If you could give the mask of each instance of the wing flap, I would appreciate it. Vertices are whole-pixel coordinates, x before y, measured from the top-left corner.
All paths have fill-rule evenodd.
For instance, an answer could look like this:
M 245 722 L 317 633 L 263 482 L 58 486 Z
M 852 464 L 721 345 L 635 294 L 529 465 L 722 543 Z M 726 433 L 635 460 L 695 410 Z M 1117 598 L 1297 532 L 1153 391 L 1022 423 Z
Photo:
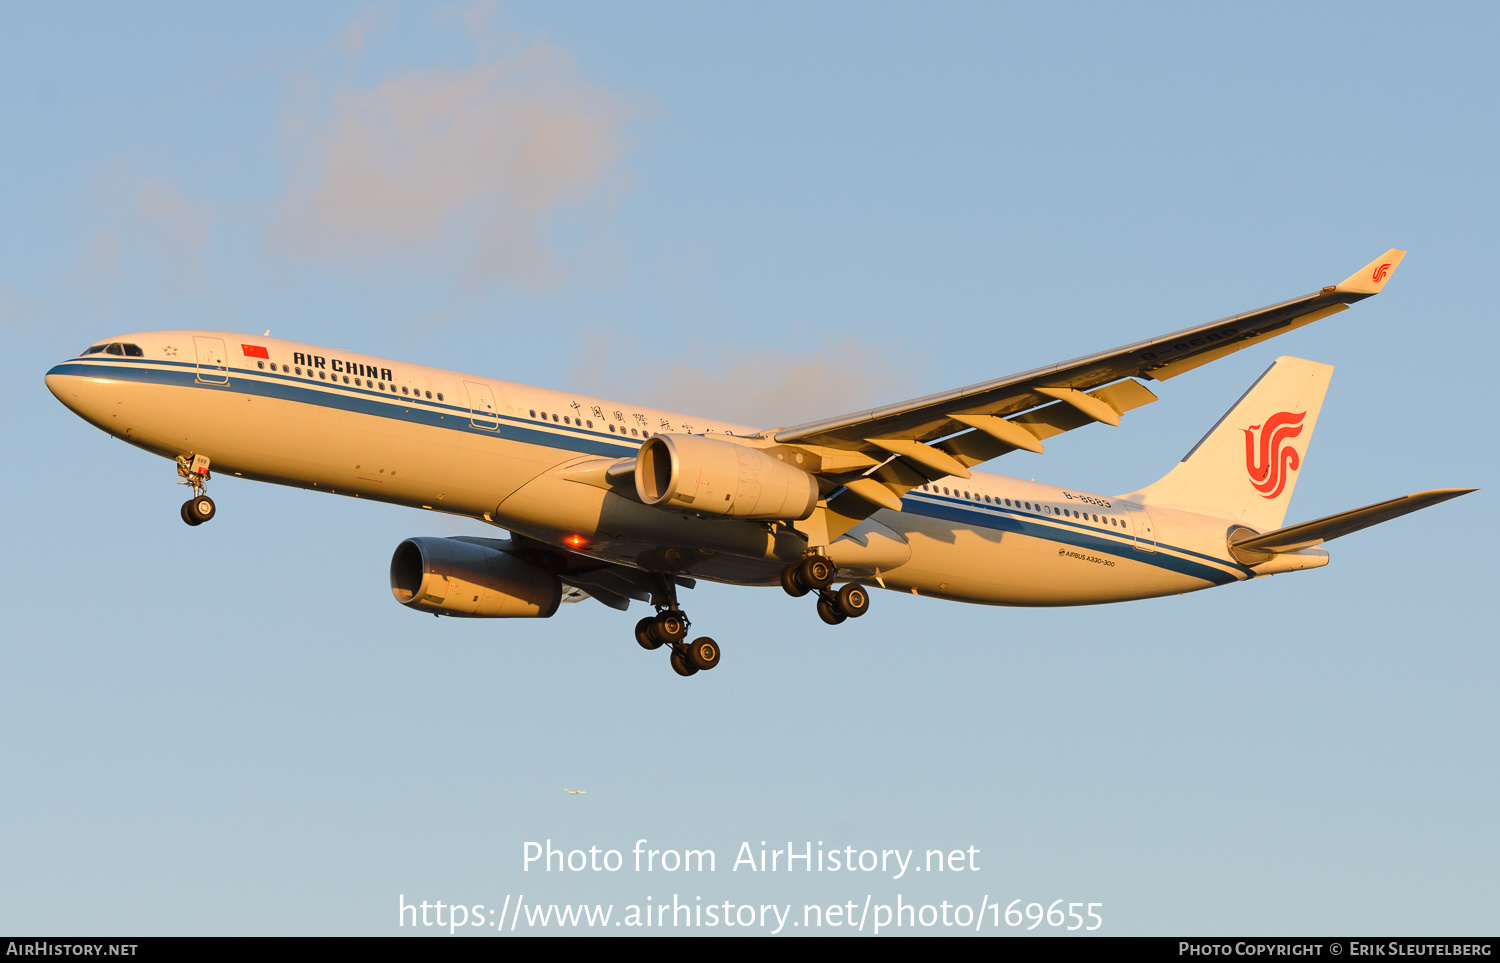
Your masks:
M 1061 433 L 1096 422 L 1095 418 L 1074 404 L 1058 401 L 1008 420 L 1008 424 L 1015 426 L 1039 442 Z M 963 464 L 970 467 L 1022 448 L 980 428 L 951 438 L 934 447 L 952 455 Z M 1119 415 L 1157 400 L 1157 396 L 1137 381 L 1128 379 L 1087 394 Z

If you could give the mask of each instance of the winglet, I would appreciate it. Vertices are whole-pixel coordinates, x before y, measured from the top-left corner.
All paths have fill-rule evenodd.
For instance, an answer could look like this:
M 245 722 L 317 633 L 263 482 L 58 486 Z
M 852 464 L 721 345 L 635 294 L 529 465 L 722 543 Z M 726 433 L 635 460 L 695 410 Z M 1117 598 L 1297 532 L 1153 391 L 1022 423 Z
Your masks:
M 1390 276 L 1399 265 L 1407 252 L 1392 248 L 1334 287 L 1337 292 L 1370 295 L 1379 293 Z

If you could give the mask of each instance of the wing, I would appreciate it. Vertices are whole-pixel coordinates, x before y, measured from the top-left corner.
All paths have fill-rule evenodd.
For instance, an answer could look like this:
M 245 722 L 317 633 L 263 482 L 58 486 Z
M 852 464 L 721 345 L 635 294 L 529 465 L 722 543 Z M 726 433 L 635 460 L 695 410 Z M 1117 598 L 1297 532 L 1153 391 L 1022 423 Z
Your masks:
M 882 508 L 899 509 L 901 495 L 925 482 L 945 476 L 969 477 L 969 467 L 1018 449 L 1041 452 L 1044 438 L 1096 421 L 1118 426 L 1122 413 L 1157 399 L 1137 378 L 1162 381 L 1343 310 L 1351 304 L 1380 292 L 1406 252 L 1393 248 L 1341 282 L 1308 295 L 1136 343 L 1050 366 L 874 409 L 764 433 L 775 443 L 812 453 L 824 482 L 843 487 L 829 493 L 829 538 Z

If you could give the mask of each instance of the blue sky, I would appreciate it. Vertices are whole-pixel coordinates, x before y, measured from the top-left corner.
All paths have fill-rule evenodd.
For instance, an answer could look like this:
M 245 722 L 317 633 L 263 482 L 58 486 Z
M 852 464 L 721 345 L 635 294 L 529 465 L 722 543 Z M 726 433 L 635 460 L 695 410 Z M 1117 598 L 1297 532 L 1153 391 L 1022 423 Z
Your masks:
M 710 901 L 1100 901 L 1107 933 L 1458 933 L 1495 929 L 1497 660 L 1484 533 L 1494 529 L 1490 277 L 1496 258 L 1494 10 L 1482 5 L 1172 6 L 506 4 L 494 7 L 327 4 L 305 9 L 10 4 L 0 9 L 0 302 L 6 419 L 5 693 L 0 705 L 0 929 L 41 933 L 396 933 L 398 895 L 448 903 Z M 1392 245 L 1412 251 L 1383 295 L 1341 315 L 1159 386 L 1160 403 L 986 468 L 1107 493 L 1131 490 L 1163 474 L 1279 353 L 1337 366 L 1289 520 L 1306 519 L 1428 487 L 1479 486 L 1482 492 L 1332 544 L 1330 567 L 1193 595 L 1092 609 L 975 608 L 877 592 L 870 616 L 832 630 L 779 591 L 700 586 L 688 611 L 725 646 L 721 668 L 685 681 L 633 644 L 628 616 L 587 601 L 537 623 L 423 620 L 390 600 L 385 569 L 402 537 L 481 532 L 447 518 L 224 478 L 212 526 L 182 526 L 172 467 L 81 423 L 43 389 L 46 368 L 114 332 L 186 326 L 253 331 L 754 423 L 794 423 L 1018 371 L 1292 297 L 1335 282 Z M 979 872 L 919 878 L 729 872 L 741 841 L 874 849 L 978 848 Z M 522 871 L 522 843 L 549 839 L 568 848 L 712 848 L 721 868 L 702 876 Z

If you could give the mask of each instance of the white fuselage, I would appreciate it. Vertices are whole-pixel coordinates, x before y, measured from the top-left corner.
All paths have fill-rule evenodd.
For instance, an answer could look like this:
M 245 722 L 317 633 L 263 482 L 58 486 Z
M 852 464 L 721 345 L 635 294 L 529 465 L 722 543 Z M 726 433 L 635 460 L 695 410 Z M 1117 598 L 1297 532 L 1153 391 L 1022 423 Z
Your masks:
M 621 564 L 741 584 L 775 584 L 779 570 L 807 549 L 805 537 L 782 523 L 701 517 L 650 507 L 611 489 L 590 466 L 632 456 L 653 432 L 753 437 L 755 429 L 580 395 L 275 339 L 213 331 L 158 331 L 119 336 L 115 341 L 140 348 L 139 354 L 91 353 L 55 366 L 45 377 L 49 389 L 77 414 L 114 436 L 164 456 L 205 455 L 218 473 L 474 517 L 576 553 Z M 1228 556 L 1227 520 L 975 471 L 971 479 L 946 478 L 907 493 L 900 512 L 882 510 L 827 548 L 843 575 L 901 591 L 971 602 L 1017 605 L 1089 604 L 1175 594 L 1248 578 L 1256 574 Z

